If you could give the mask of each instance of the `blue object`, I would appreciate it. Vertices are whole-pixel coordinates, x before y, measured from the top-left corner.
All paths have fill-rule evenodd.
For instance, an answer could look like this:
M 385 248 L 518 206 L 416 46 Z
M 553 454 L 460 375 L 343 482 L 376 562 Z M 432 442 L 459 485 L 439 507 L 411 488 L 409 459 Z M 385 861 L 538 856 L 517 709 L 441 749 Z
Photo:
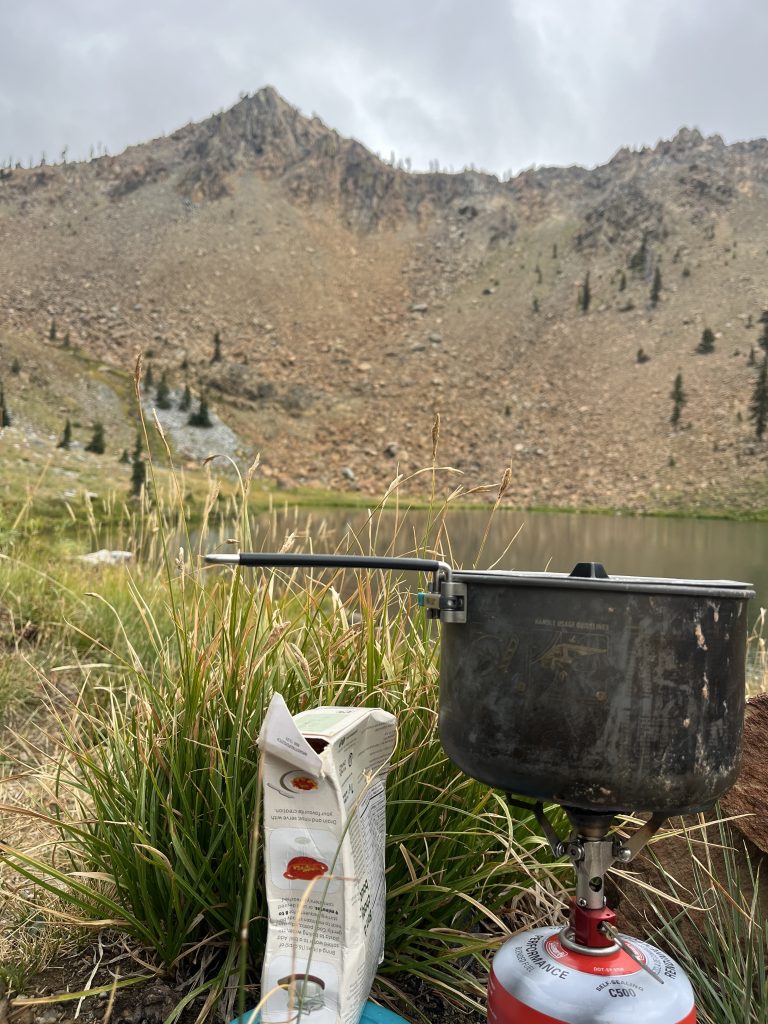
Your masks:
M 370 1001 L 368 1001 L 365 1006 L 361 1019 L 361 1024 L 405 1024 L 406 1019 L 397 1014 L 393 1011 Z
M 365 1005 L 359 1024 L 406 1024 L 406 1019 L 386 1008 L 369 1001 Z M 241 1017 L 234 1020 L 231 1024 L 259 1024 L 260 1020 L 259 1014 L 252 1010 L 247 1012 Z M 308 1020 L 308 1014 L 303 1016 Z

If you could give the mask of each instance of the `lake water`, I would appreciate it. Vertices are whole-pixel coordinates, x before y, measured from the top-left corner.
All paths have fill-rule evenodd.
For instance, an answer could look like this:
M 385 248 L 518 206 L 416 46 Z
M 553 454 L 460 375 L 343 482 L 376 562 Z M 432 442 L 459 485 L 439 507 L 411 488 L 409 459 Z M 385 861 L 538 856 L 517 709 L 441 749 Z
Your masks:
M 768 524 L 726 521 L 520 512 L 500 509 L 491 517 L 486 510 L 452 510 L 446 518 L 446 532 L 450 542 L 450 557 L 445 543 L 446 560 L 458 568 L 496 568 L 512 570 L 569 572 L 578 561 L 601 561 L 609 574 L 749 581 L 754 585 L 758 596 L 750 605 L 750 622 L 757 618 L 760 606 L 768 606 Z M 307 527 L 314 552 L 334 550 L 348 533 L 363 533 L 362 550 L 370 550 L 364 510 L 332 509 L 326 511 L 286 509 L 274 514 L 271 525 L 273 536 L 281 537 L 295 529 L 301 534 Z M 393 534 L 394 515 L 386 513 L 379 519 L 378 540 L 372 545 L 378 553 L 410 554 L 427 527 L 427 512 L 412 512 L 400 517 L 400 528 L 394 550 L 387 550 Z M 256 521 L 258 547 L 266 547 L 267 516 Z M 298 537 L 296 548 L 309 550 Z M 487 538 L 482 542 L 490 521 Z

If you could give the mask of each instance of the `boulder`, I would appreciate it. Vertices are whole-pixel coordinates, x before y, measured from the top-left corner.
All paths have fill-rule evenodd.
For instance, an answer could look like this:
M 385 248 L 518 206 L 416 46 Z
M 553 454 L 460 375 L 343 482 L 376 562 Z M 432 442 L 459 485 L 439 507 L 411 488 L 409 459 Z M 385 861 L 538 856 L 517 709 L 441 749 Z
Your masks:
M 125 563 L 132 559 L 133 555 L 131 551 L 101 549 L 100 550 L 79 556 L 79 560 L 87 563 L 97 565 L 120 565 Z

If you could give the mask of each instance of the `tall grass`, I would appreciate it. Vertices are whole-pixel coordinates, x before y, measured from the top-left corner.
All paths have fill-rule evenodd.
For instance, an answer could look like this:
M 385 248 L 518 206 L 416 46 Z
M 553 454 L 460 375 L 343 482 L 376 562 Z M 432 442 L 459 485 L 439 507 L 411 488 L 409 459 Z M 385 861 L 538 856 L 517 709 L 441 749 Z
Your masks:
M 660 866 L 673 901 L 649 900 L 660 922 L 657 939 L 677 960 L 689 976 L 695 991 L 698 1020 L 706 1024 L 768 1024 L 768 921 L 764 915 L 766 883 L 743 841 L 727 822 L 721 821 L 709 828 L 687 833 L 691 867 L 691 888 L 686 888 Z
M 754 693 L 761 692 L 768 692 L 768 649 L 764 635 L 765 627 L 766 609 L 761 607 L 755 624 L 748 638 L 747 665 L 747 676 L 748 692 Z
M 498 795 L 462 775 L 444 756 L 436 731 L 438 665 L 436 630 L 413 599 L 414 583 L 378 573 L 275 576 L 203 569 L 187 543 L 176 559 L 163 558 L 171 529 L 192 536 L 183 509 L 175 519 L 161 506 L 148 504 L 132 512 L 132 537 L 142 539 L 146 560 L 135 569 L 104 572 L 88 595 L 71 577 L 82 569 L 46 570 L 43 591 L 57 595 L 53 616 L 67 641 L 68 687 L 47 683 L 63 746 L 54 777 L 55 813 L 42 817 L 57 833 L 47 857 L 21 849 L 3 850 L 2 861 L 56 902 L 57 914 L 73 927 L 107 928 L 130 937 L 167 971 L 188 979 L 193 992 L 208 994 L 202 1016 L 230 989 L 242 948 L 240 930 L 244 909 L 248 905 L 247 984 L 257 982 L 267 923 L 258 832 L 252 828 L 259 783 L 259 763 L 255 743 L 271 694 L 281 692 L 293 712 L 321 704 L 381 706 L 398 716 L 399 740 L 388 785 L 386 953 L 379 980 L 385 991 L 398 994 L 402 975 L 420 978 L 449 997 L 479 1007 L 489 953 L 523 917 L 509 918 L 509 909 L 524 902 L 529 919 L 547 919 L 556 909 L 559 871 L 529 816 L 512 812 Z M 446 508 L 438 505 L 430 519 L 431 535 L 409 552 L 399 534 L 397 487 L 385 497 L 396 513 L 391 545 L 405 555 L 441 545 Z M 351 550 L 382 549 L 381 517 L 373 512 L 363 535 L 348 540 Z M 249 545 L 248 480 L 233 518 L 238 544 Z M 195 538 L 198 551 L 207 547 L 208 517 L 217 504 L 213 490 Z M 17 582 L 34 568 L 15 562 Z M 246 884 L 255 859 L 257 867 L 254 891 Z M 296 543 L 291 535 L 281 538 L 284 549 Z

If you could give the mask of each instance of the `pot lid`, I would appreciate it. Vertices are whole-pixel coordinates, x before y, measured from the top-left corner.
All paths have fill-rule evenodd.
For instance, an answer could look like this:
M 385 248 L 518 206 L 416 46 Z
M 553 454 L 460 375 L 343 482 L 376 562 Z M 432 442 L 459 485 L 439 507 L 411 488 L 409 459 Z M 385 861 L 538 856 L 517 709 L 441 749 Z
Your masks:
M 692 597 L 727 598 L 745 600 L 755 597 L 755 592 L 750 583 L 730 580 L 707 580 L 609 575 L 599 562 L 579 562 L 570 574 L 553 572 L 527 572 L 496 570 L 454 570 L 451 578 L 455 580 L 509 586 L 567 589 L 581 589 L 633 593 L 676 594 Z

